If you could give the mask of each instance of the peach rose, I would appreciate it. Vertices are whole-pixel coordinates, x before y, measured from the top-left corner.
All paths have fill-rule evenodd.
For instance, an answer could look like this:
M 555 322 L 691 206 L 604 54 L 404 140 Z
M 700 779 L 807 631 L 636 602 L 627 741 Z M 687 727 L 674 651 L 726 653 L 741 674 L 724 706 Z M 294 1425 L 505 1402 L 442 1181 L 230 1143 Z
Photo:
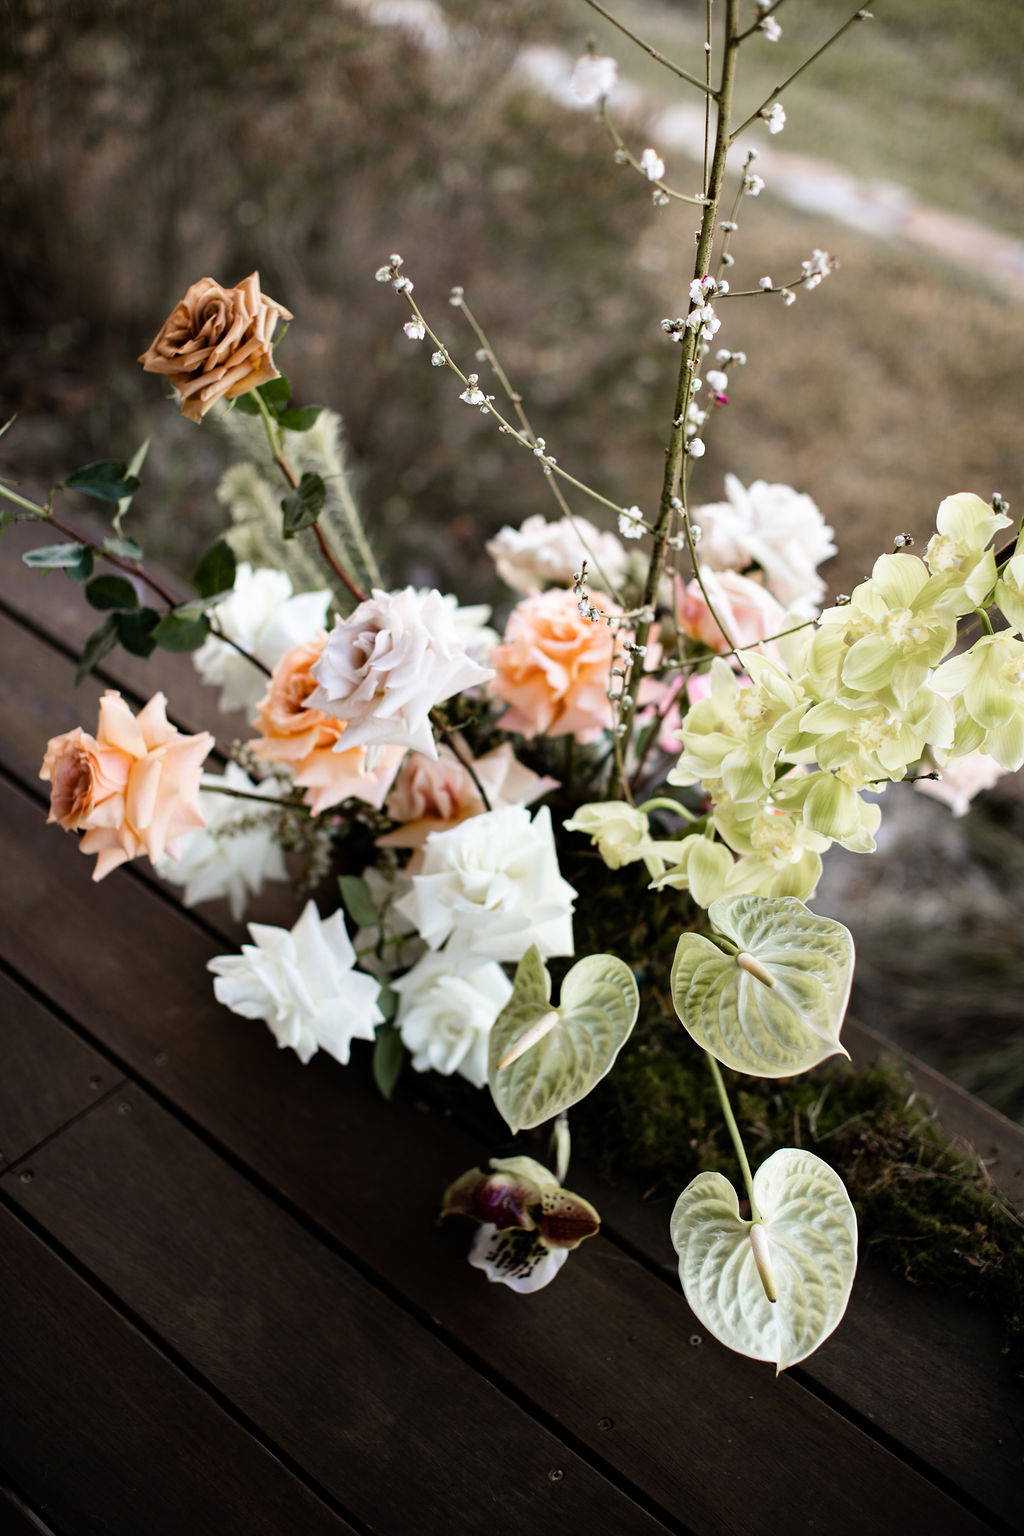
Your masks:
M 234 399 L 279 376 L 272 355 L 272 339 L 278 320 L 293 318 L 284 307 L 261 293 L 258 273 L 254 272 L 236 287 L 226 289 L 208 276 L 193 284 L 168 317 L 147 350 L 139 358 L 144 370 L 165 375 L 180 395 L 182 415 L 197 423 L 219 398 Z
M 706 569 L 701 573 L 715 611 L 738 649 L 751 648 L 767 637 L 781 632 L 786 626 L 787 613 L 773 596 L 758 582 L 732 571 L 718 572 Z M 680 582 L 677 593 L 677 617 L 682 631 L 715 651 L 723 653 L 731 649 L 710 611 L 707 600 L 696 579 L 683 586 Z
M 380 809 L 406 750 L 401 746 L 375 747 L 375 767 L 367 767 L 368 748 L 360 746 L 345 750 L 338 747 L 347 723 L 307 704 L 309 698 L 319 685 L 311 670 L 319 660 L 328 638 L 324 632 L 286 652 L 275 668 L 255 721 L 261 736 L 249 744 L 257 757 L 264 761 L 286 765 L 294 770 L 296 784 L 307 790 L 306 800 L 315 815 L 349 798 L 358 798 Z
M 504 728 L 527 736 L 572 734 L 581 742 L 591 742 L 612 725 L 612 707 L 607 697 L 615 638 L 607 623 L 591 621 L 580 614 L 577 599 L 569 590 L 552 589 L 525 599 L 512 610 L 502 643 L 492 651 L 490 660 L 497 673 L 491 685 L 492 693 L 512 706 L 501 720 Z M 605 614 L 613 611 L 610 601 L 597 591 L 589 600 Z
M 153 862 L 166 853 L 176 858 L 182 834 L 205 825 L 197 807 L 201 765 L 215 743 L 209 732 L 186 737 L 167 721 L 164 695 L 157 692 L 136 718 L 118 692 L 106 691 L 100 702 L 97 733 L 94 738 L 78 728 L 49 740 L 39 776 L 51 784 L 50 820 L 69 830 L 82 831 L 81 852 L 98 855 L 93 877 L 97 881 L 121 864 L 145 853 Z
M 446 830 L 467 818 L 484 812 L 486 808 L 470 772 L 447 746 L 441 746 L 437 760 L 418 753 L 408 754 L 385 805 L 390 816 L 404 825 L 378 839 L 380 847 L 419 848 L 431 832 Z M 559 784 L 557 780 L 538 775 L 517 760 L 509 743 L 504 744 L 472 761 L 475 774 L 486 793 L 492 809 L 513 804 L 529 805 Z M 470 757 L 469 749 L 458 743 L 464 757 Z

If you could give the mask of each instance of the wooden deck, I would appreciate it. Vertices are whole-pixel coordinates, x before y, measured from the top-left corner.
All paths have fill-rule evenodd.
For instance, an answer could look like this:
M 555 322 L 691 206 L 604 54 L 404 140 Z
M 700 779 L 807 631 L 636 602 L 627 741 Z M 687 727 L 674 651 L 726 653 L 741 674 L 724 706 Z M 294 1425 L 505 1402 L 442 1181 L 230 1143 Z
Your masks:
M 240 936 L 224 910 L 186 911 L 139 865 L 96 885 L 72 838 L 45 824 L 38 765 L 48 736 L 90 720 L 102 686 L 118 686 L 135 701 L 162 685 L 183 728 L 224 727 L 186 657 L 162 657 L 157 668 L 119 654 L 76 691 L 71 661 L 92 621 L 77 590 L 57 576 L 37 580 L 17 559 L 40 536 L 18 527 L 0 545 L 0 643 L 7 696 L 0 768 L 3 1069 L 0 1075 L 0 1532 L 119 1536 L 453 1536 L 657 1534 L 956 1536 L 1024 1527 L 1024 1403 L 1000 1358 L 996 1329 L 981 1312 L 944 1295 L 918 1293 L 864 1261 L 846 1321 L 816 1357 L 781 1378 L 704 1338 L 677 1288 L 664 1206 L 641 1206 L 605 1189 L 577 1165 L 570 1181 L 600 1207 L 606 1225 L 542 1294 L 526 1299 L 487 1283 L 464 1262 L 469 1230 L 433 1225 L 443 1184 L 493 1150 L 434 1102 L 429 1081 L 408 1076 L 394 1106 L 380 1101 L 362 1057 L 346 1070 L 321 1055 L 308 1067 L 214 1001 L 204 962 Z M 972 1139 L 1006 1189 L 1024 1198 L 1024 1133 L 921 1068 L 950 1128 Z M 847 1038 L 856 1060 L 878 1050 L 871 1032 L 851 1026 Z

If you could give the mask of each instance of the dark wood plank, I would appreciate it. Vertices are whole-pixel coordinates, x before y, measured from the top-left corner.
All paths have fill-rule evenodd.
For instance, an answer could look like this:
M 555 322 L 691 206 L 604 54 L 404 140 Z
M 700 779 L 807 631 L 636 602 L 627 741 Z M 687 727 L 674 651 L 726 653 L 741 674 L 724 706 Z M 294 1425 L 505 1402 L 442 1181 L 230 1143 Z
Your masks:
M 9 1488 L 2 1485 L 3 1473 L 0 1471 L 0 1530 L 7 1536 L 59 1536 L 54 1528 L 47 1524 L 26 1505 L 21 1498 Z
M 52 1015 L 5 975 L 0 974 L 0 1137 L 0 1167 L 13 1162 L 77 1114 L 96 1102 L 98 1097 L 116 1087 L 121 1078 L 106 1059 L 56 1021 Z
M 104 1300 L 6 1207 L 0 1209 L 0 1366 L 4 1412 L 0 1422 L 0 1463 L 45 1520 L 80 1536 L 279 1536 L 286 1531 L 311 1536 L 355 1536 L 353 1527 L 326 1505 Z M 24 1531 L 45 1530 L 23 1513 Z
M 132 1087 L 119 1102 L 107 1101 L 44 1146 L 28 1170 L 6 1175 L 4 1189 L 272 1440 L 375 1531 L 449 1536 L 454 1522 L 498 1535 L 548 1527 L 582 1533 L 604 1521 L 623 1536 L 651 1536 L 664 1528 L 259 1192 L 140 1089 Z
M 267 1032 L 216 1007 L 202 967 L 214 944 L 137 880 L 121 872 L 93 888 L 72 842 L 27 813 L 11 813 L 0 796 L 0 819 L 12 824 L 20 861 L 29 871 L 21 909 L 3 940 L 35 979 L 113 1050 L 387 1281 L 656 1501 L 702 1532 L 743 1531 L 748 1536 L 778 1530 L 778 1511 L 811 1504 L 833 1533 L 861 1531 L 864 1486 L 885 1488 L 874 1529 L 901 1534 L 926 1514 L 934 1530 L 979 1530 L 972 1517 L 792 1380 L 730 1354 L 711 1341 L 692 1347 L 693 1321 L 681 1297 L 611 1244 L 597 1239 L 571 1260 L 555 1286 L 528 1301 L 483 1284 L 464 1262 L 466 1233 L 433 1234 L 430 1225 L 442 1185 L 485 1152 L 448 1121 L 419 1113 L 413 1101 L 389 1107 L 367 1090 L 366 1071 L 317 1060 L 308 1069 L 274 1047 Z M 34 919 L 58 884 L 78 955 L 50 953 Z

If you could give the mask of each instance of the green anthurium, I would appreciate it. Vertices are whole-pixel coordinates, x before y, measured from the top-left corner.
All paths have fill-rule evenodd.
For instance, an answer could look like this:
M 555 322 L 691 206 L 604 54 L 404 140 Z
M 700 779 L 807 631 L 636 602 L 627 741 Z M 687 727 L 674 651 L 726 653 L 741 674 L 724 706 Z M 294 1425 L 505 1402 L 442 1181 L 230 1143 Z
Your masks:
M 680 1195 L 671 1218 L 671 1237 L 679 1257 L 680 1280 L 688 1303 L 703 1326 L 727 1347 L 755 1359 L 775 1362 L 778 1372 L 806 1358 L 832 1333 L 846 1310 L 856 1267 L 857 1229 L 854 1210 L 844 1185 L 833 1169 L 812 1153 L 786 1147 L 774 1153 L 758 1169 L 752 1181 L 757 1221 L 742 1219 L 735 1189 L 722 1175 L 708 1171 L 697 1176 Z
M 535 1127 L 583 1099 L 608 1072 L 636 1022 L 640 992 L 627 964 L 610 954 L 591 955 L 575 964 L 564 978 L 559 1006 L 551 1004 L 551 978 L 535 946 L 531 946 L 517 968 L 513 994 L 492 1027 L 489 1050 L 489 1082 L 494 1102 L 513 1131 Z
M 843 924 L 815 915 L 799 899 L 741 895 L 717 899 L 707 913 L 719 942 L 691 932 L 681 935 L 672 967 L 671 986 L 676 1014 L 695 1041 L 722 1063 L 740 1072 L 767 1077 L 785 1077 L 804 1072 L 831 1055 L 847 1054 L 838 1040 L 853 976 L 853 940 Z

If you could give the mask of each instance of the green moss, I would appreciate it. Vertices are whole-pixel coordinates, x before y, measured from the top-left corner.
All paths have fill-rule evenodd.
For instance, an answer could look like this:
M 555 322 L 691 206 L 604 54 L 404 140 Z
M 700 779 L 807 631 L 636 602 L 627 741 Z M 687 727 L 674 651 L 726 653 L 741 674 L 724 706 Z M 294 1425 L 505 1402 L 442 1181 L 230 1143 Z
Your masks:
M 755 1166 L 781 1145 L 814 1150 L 841 1173 L 857 1210 L 864 1245 L 910 1283 L 966 1293 L 991 1307 L 1004 1324 L 1007 1349 L 1017 1369 L 1024 1369 L 1024 1237 L 1019 1216 L 987 1179 L 980 1163 L 950 1141 L 896 1059 L 860 1071 L 839 1060 L 793 1080 L 771 1081 L 726 1074 L 750 1160 Z M 601 948 L 648 956 L 640 975 L 643 994 L 640 1022 L 612 1072 L 572 1114 L 575 1146 L 611 1180 L 627 1178 L 652 1193 L 675 1193 L 699 1171 L 715 1168 L 742 1184 L 706 1063 L 675 1017 L 666 987 L 671 952 L 686 915 L 683 904 L 671 915 L 660 910 L 658 931 L 645 931 L 651 904 L 624 879 L 621 887 L 584 900 L 578 952 Z M 635 914 L 631 932 L 623 933 L 622 912 Z

